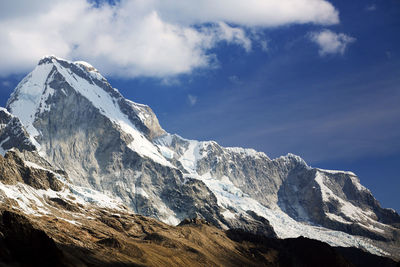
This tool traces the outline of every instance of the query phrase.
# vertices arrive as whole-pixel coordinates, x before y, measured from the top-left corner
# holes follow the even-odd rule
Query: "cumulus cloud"
[[[217,59],[210,50],[221,42],[239,46],[248,52],[252,49],[251,35],[247,34],[249,28],[275,27],[290,24],[309,23],[324,25],[339,23],[338,11],[327,0],[247,0],[221,0],[217,1],[205,0],[190,1],[166,0],[122,0],[113,5],[103,2],[94,6],[93,1],[81,0],[64,1],[58,0],[0,1],[0,75],[5,76],[12,73],[20,73],[30,70],[42,56],[52,54],[72,60],[76,59],[89,61],[105,74],[129,77],[148,76],[164,78],[184,73],[188,73],[197,68],[216,66]]]
[[[252,26],[256,26],[273,27],[287,24],[302,23],[334,24],[339,22],[338,13],[336,9],[328,2],[323,0],[255,0],[221,0],[217,1],[213,0],[186,1],[176,0],[159,0],[157,1],[150,1],[159,7],[161,15],[169,20],[187,24],[202,23],[213,21],[224,21],[230,23]]]
[[[309,35],[310,39],[314,42],[319,45],[319,55],[324,56],[330,54],[344,54],[345,51],[348,45],[356,41],[356,39],[352,37],[342,33],[335,33],[329,30],[324,30],[320,32],[314,32]]]

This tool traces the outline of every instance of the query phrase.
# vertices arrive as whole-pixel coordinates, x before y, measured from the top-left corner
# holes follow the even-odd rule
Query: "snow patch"
[[[329,213],[325,213],[327,217],[335,221],[347,224],[351,224],[352,223],[348,221],[343,218],[342,217],[335,214]]]
[[[190,173],[196,173],[197,166],[197,162],[201,157],[199,151],[199,144],[200,142],[192,140],[188,141],[188,147],[186,151],[184,153],[179,159],[185,169]]]
[[[157,138],[157,139],[153,141],[161,146],[168,147],[170,147],[172,145],[172,141],[173,139],[176,135],[169,134],[165,134]],[[179,136],[176,136],[181,139],[183,139]]]
[[[8,115],[12,117],[15,117],[10,113],[9,112],[6,108],[2,107],[0,107],[0,111],[4,112]]]
[[[38,165],[38,164],[28,161],[24,161],[24,164],[28,167],[39,169],[51,172],[53,172],[49,170],[44,168],[44,167]]]
[[[39,135],[39,133],[33,125],[35,119],[35,115],[38,110],[40,110],[40,105],[43,101],[48,100],[42,98],[44,91],[46,87],[46,81],[53,67],[53,64],[42,64],[37,66],[34,70],[19,83],[15,90],[10,99],[15,100],[10,103],[9,108],[12,114],[18,117],[31,137],[35,137]],[[17,97],[16,101],[14,97]],[[48,95],[51,93],[49,91]]]
[[[79,226],[80,225],[82,225],[76,221],[63,218],[61,219],[71,224]]]
[[[149,198],[149,196],[146,191],[142,188],[140,187],[136,187],[135,190],[136,194],[140,195],[146,198]]]
[[[238,154],[242,154],[248,156],[256,158],[265,158],[269,159],[269,158],[265,153],[256,151],[256,150],[250,148],[232,147],[225,147],[225,150]]]
[[[365,187],[362,185],[361,184],[359,180],[356,176],[350,176],[350,178],[354,186],[360,191],[365,191],[370,193],[370,190]]]
[[[331,191],[328,186],[325,185],[325,182],[328,178],[323,174],[325,173],[318,170],[316,172],[315,180],[318,184],[320,188],[323,201],[328,203],[333,200],[337,201],[340,205],[340,210],[346,217],[350,218],[353,222],[357,222],[363,225],[365,224],[365,221],[369,221],[375,215],[371,210],[366,211],[339,197]]]
[[[348,171],[332,170],[328,170],[324,169],[316,168],[316,170],[327,173],[334,174],[345,174],[353,176],[356,176],[356,174],[352,173],[354,172]]]
[[[7,142],[10,138],[8,135],[0,144],[0,154],[3,156],[5,156],[5,153],[8,151],[3,148],[3,144]]]
[[[92,66],[92,65],[87,62],[83,61],[75,61],[74,64],[77,64],[82,66],[85,67],[86,70],[89,71],[97,71],[97,69]]]
[[[222,212],[222,215],[227,219],[235,219],[235,214],[228,210],[224,210],[226,211]]]
[[[159,220],[167,224],[175,226],[179,224],[182,221],[178,219],[175,213],[175,212],[168,208],[165,204],[161,202],[159,206],[157,206],[157,209],[161,216],[159,216]]]
[[[301,164],[307,168],[308,169],[312,169],[301,157],[291,153],[289,153],[285,156],[281,156],[276,160],[282,160],[287,163],[289,163],[294,160],[295,161]]]
[[[174,155],[174,151],[173,151],[170,149],[164,146],[158,146],[160,150],[162,155],[167,159],[173,159]]]

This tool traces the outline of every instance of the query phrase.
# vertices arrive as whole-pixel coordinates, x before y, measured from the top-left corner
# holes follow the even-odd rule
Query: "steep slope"
[[[282,238],[304,236],[321,240],[335,245],[359,247],[378,254],[399,255],[400,217],[396,212],[381,207],[368,190],[364,188],[354,174],[347,172],[335,172],[311,168],[299,157],[291,154],[272,160],[263,153],[241,148],[223,148],[213,141],[203,142],[184,139],[176,135],[170,135],[161,128],[156,117],[149,107],[126,100],[94,67],[84,62],[71,62],[50,56],[43,58],[35,69],[18,85],[7,104],[8,111],[21,121],[26,130],[23,135],[28,138],[35,148],[50,164],[67,172],[73,184],[87,187],[115,196],[137,213],[154,217],[170,224],[177,224],[186,217],[201,217],[221,228],[242,228],[255,233],[273,236],[271,225],[278,236]]]

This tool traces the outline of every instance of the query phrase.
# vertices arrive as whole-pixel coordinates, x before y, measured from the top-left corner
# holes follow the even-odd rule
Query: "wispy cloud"
[[[238,85],[242,83],[243,82],[241,82],[239,77],[235,75],[231,75],[233,76],[229,76],[228,78],[231,83],[234,84]]]
[[[12,1],[0,1],[0,76],[29,71],[43,55],[52,54],[69,59],[77,59],[89,61],[105,74],[129,77],[148,76],[162,78],[190,72],[197,68],[207,68],[215,65],[215,55],[210,51],[221,42],[226,42],[231,45],[237,45],[250,52],[253,42],[246,32],[251,28],[263,28],[294,24],[312,23],[322,25],[331,25],[339,22],[338,11],[327,0],[247,0],[222,0],[218,1],[206,0],[191,1],[165,0],[144,1],[138,0],[121,0],[112,5],[102,0],[99,5],[93,5],[94,1],[78,0],[63,1],[35,0],[29,1],[16,0]]]
[[[261,39],[260,44],[262,51],[267,52],[268,52],[268,42],[266,40],[262,40]]]
[[[12,84],[8,81],[2,81],[1,83],[3,87],[10,87],[11,85]]]
[[[189,94],[188,96],[188,100],[190,105],[193,106],[197,103],[197,96],[196,96]]]
[[[350,36],[343,33],[336,33],[326,29],[319,32],[314,32],[309,34],[311,41],[315,42],[319,47],[319,55],[324,56],[330,54],[344,54],[349,44],[350,44],[356,41],[356,39]]]
[[[181,85],[181,81],[178,78],[174,77],[164,77],[166,78],[162,78],[160,82],[161,82],[162,85],[167,86],[171,86],[171,87],[175,86],[179,86]]]
[[[372,4],[365,7],[366,12],[367,11],[375,11],[377,8],[375,4]]]

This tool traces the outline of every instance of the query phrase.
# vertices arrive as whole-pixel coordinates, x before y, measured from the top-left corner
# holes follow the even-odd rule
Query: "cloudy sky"
[[[0,1],[0,104],[4,106],[9,95],[22,77],[32,70],[43,55],[54,55],[71,60],[84,60],[91,63],[117,88],[129,99],[150,105],[167,131],[192,139],[215,140],[225,146],[251,147],[265,152],[272,158],[292,152],[301,156],[313,167],[353,170],[384,206],[400,210],[400,76],[400,0],[356,0],[352,1],[298,0],[198,0],[194,1],[162,0],[100,1],[71,0]]]

